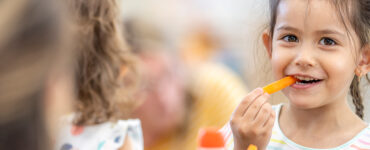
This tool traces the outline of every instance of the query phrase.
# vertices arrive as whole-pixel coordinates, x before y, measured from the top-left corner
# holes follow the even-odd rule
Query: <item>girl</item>
[[[111,150],[125,149],[132,150],[139,150],[143,149],[143,144],[140,124],[139,120],[121,120],[128,119],[129,113],[136,103],[131,98],[137,82],[132,56],[124,44],[120,29],[118,8],[116,0],[66,0],[75,26],[77,39],[77,45],[75,49],[79,54],[77,65],[77,100],[74,114],[70,121],[62,131],[61,138],[57,149],[68,150],[72,149],[85,150],[98,150],[102,149]]]
[[[299,81],[282,91],[289,100],[289,104],[282,104],[272,107],[267,102],[269,95],[259,88],[249,93],[237,108],[233,114],[230,124],[223,128],[221,132],[226,132],[227,141],[230,149],[245,150],[249,144],[255,144],[260,149],[275,149],[279,150],[300,149],[325,149],[329,150],[346,149],[370,149],[370,126],[363,121],[363,107],[359,87],[360,79],[368,73],[370,68],[370,47],[369,38],[370,16],[370,0],[270,0],[270,7],[271,15],[269,27],[262,35],[263,42],[271,60],[273,76],[278,79],[288,76],[294,76]],[[356,110],[356,114],[352,112],[347,101],[348,92],[351,94]]]

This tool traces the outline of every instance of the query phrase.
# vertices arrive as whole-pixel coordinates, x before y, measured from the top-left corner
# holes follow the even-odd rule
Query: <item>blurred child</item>
[[[139,150],[143,149],[143,145],[140,120],[127,120],[136,102],[131,97],[134,92],[137,81],[137,77],[134,65],[134,60],[124,43],[120,30],[119,11],[116,0],[66,0],[75,26],[75,34],[77,38],[77,45],[75,49],[79,54],[76,68],[77,76],[77,89],[78,99],[75,105],[75,111],[70,121],[62,131],[61,140],[57,148],[62,150],[73,149],[85,150],[100,149],[114,150],[119,149]]]
[[[70,103],[73,97],[73,76],[72,69],[68,63],[72,53],[68,49],[68,43],[65,39],[68,35],[67,24],[64,22],[62,9],[58,7],[54,1],[42,0],[12,0],[10,1],[0,1],[0,109],[0,150],[49,150],[52,148],[54,136],[54,129],[58,129],[57,121],[60,115],[69,111]]]
[[[296,83],[282,91],[289,100],[289,104],[283,104],[271,107],[267,102],[269,95],[259,88],[249,93],[236,109],[230,122],[230,126],[226,126],[223,130],[226,134],[230,149],[245,150],[249,144],[255,144],[260,149],[277,149],[281,150],[306,149],[320,149],[333,150],[344,149],[349,150],[370,149],[370,126],[362,120],[364,108],[359,85],[361,78],[366,76],[370,69],[370,44],[369,40],[370,18],[370,0],[328,0],[324,1],[316,0],[270,0],[270,22],[269,27],[262,35],[263,42],[271,60],[273,76],[278,79],[291,75],[297,79]],[[350,92],[357,113],[352,112],[347,101]]]
[[[125,25],[127,33],[126,37],[141,61],[140,66],[143,71],[143,82],[145,86],[137,96],[144,100],[141,105],[134,111],[133,115],[142,121],[144,140],[146,150],[191,150],[196,149],[197,143],[197,135],[200,128],[209,126],[220,127],[228,121],[233,110],[247,92],[247,91],[241,80],[230,70],[223,66],[218,64],[202,64],[200,63],[196,66],[192,66],[194,70],[188,71],[179,58],[173,52],[169,50],[160,32],[149,23],[138,20],[128,20]]]

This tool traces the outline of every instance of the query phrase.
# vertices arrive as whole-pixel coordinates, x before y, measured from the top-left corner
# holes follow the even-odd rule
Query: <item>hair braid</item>
[[[352,81],[350,88],[351,96],[352,96],[352,100],[354,104],[356,111],[356,113],[362,120],[364,116],[363,110],[364,110],[362,95],[361,97],[359,85],[360,83],[359,77],[355,76],[353,80]]]

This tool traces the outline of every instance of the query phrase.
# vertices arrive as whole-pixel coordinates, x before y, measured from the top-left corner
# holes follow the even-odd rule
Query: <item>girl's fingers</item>
[[[265,102],[262,106],[257,115],[255,119],[255,124],[258,126],[263,127],[268,121],[271,115],[272,110],[271,105],[267,102]]]
[[[263,92],[262,88],[258,88],[254,90],[247,95],[242,101],[234,112],[234,117],[240,117],[244,116],[244,115],[246,111],[256,98],[263,94]]]
[[[253,102],[247,110],[243,117],[245,119],[249,121],[253,121],[257,115],[258,111],[261,109],[262,105],[266,102],[269,97],[270,96],[266,93],[265,93],[259,97],[255,100]]]
[[[270,116],[268,120],[265,124],[263,128],[266,130],[268,130],[272,129],[275,121],[275,114],[273,111],[273,113],[268,116]]]

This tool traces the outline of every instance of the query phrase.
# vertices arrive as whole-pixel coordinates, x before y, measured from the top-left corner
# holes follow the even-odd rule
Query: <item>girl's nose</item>
[[[306,49],[302,47],[303,49],[298,51],[296,57],[294,60],[294,65],[295,65],[302,68],[302,69],[306,69],[311,68],[315,66],[316,66],[317,62],[315,60],[313,56],[313,49],[311,48],[306,48]]]

